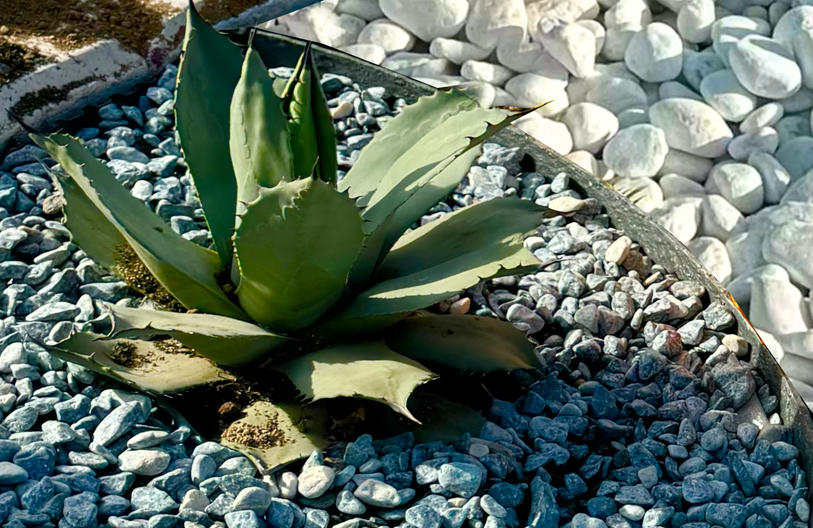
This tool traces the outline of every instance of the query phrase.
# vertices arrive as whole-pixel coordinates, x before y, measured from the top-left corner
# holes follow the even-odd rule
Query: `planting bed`
[[[526,243],[546,265],[537,274],[496,280],[466,292],[438,309],[506,317],[538,341],[539,370],[515,376],[515,382],[531,386],[515,401],[494,399],[484,412],[490,420],[477,436],[464,436],[453,443],[416,443],[409,433],[388,440],[365,436],[312,455],[303,466],[262,478],[248,460],[215,442],[200,443],[185,425],[171,425],[152,399],[114,388],[80,368],[50,357],[36,342],[59,337],[103,314],[102,302],[135,303],[125,284],[106,275],[74,246],[59,221],[59,202],[33,145],[6,154],[0,174],[2,264],[3,351],[0,355],[0,437],[0,521],[4,526],[121,527],[217,526],[274,528],[379,525],[433,527],[571,526],[575,527],[676,526],[804,526],[809,519],[808,488],[791,429],[781,423],[778,394],[745,361],[752,347],[736,333],[737,320],[721,303],[710,303],[701,283],[679,280],[645,256],[639,246],[613,227],[595,199],[586,199],[566,175],[535,169],[521,150],[489,143],[459,189],[422,221],[427,222],[459,205],[512,193],[572,211],[546,221]],[[189,240],[208,242],[199,206],[172,133],[172,90],[175,68],[171,67],[138,98],[101,107],[96,122],[65,126],[109,165],[120,181]],[[340,168],[348,168],[375,130],[403,104],[378,86],[359,87],[346,77],[327,75],[323,81],[337,122]]]

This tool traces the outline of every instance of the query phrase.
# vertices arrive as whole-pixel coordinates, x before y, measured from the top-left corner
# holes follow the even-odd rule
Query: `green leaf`
[[[146,309],[138,309],[108,305],[113,318],[113,337],[145,340],[157,336],[168,335],[219,365],[228,366],[240,366],[262,358],[274,350],[291,343],[291,339],[273,334],[254,324],[222,316],[192,313],[179,313]]]
[[[254,402],[244,410],[245,416],[232,423],[222,434],[221,443],[242,453],[250,459],[262,473],[267,474],[289,463],[309,455],[315,450],[324,449],[329,443],[327,436],[328,418],[326,412],[318,406],[304,406],[277,404],[261,400]]]
[[[284,182],[271,189],[261,189],[259,198],[250,204],[241,219],[235,238],[236,257],[240,273],[240,282],[236,293],[242,306],[259,324],[282,331],[294,331],[311,325],[345,294],[347,275],[361,246],[362,236],[361,218],[354,202],[329,184],[313,178]]]
[[[385,335],[385,343],[394,351],[420,361],[435,362],[466,371],[487,372],[499,370],[528,369],[533,368],[539,363],[534,354],[534,347],[524,334],[509,323],[492,318],[467,315],[441,315],[421,313],[407,318],[388,329]]]
[[[232,96],[241,74],[242,55],[240,49],[225,36],[206,23],[191,3],[187,12],[186,31],[178,74],[175,104],[176,127],[184,157],[194,181],[223,268],[229,265],[232,256],[231,237],[234,229],[237,194],[237,186],[230,156],[229,118]]]
[[[335,136],[333,121],[322,90],[319,76],[312,57],[310,44],[308,45],[299,60],[293,74],[285,88],[284,97],[285,105],[290,119],[289,124],[292,140],[291,145],[294,155],[294,175],[299,178],[306,178],[314,175],[326,182],[335,182],[337,166]]]
[[[249,47],[244,59],[241,76],[231,100],[229,145],[237,186],[237,200],[242,203],[252,202],[258,195],[258,187],[273,187],[281,181],[291,180],[293,172],[293,157],[286,115],[282,108],[282,100],[273,92],[273,83],[258,53]]]
[[[67,361],[75,363],[134,388],[156,394],[168,394],[184,391],[194,387],[222,381],[234,381],[233,375],[219,368],[206,358],[181,352],[172,352],[158,342],[121,339],[108,339],[107,337],[88,333],[78,333],[57,344],[48,347],[49,352]]]
[[[364,245],[351,271],[349,283],[352,290],[356,291],[366,286],[371,277],[397,239],[411,226],[423,216],[429,208],[445,198],[459,183],[466,174],[479,153],[478,149],[472,149],[457,158],[430,181],[424,185],[403,204],[399,207],[377,228],[365,238]]]
[[[358,397],[381,402],[408,418],[417,421],[407,408],[407,400],[416,387],[434,378],[434,374],[415,361],[394,352],[381,342],[364,342],[337,346],[302,355],[288,362],[279,368],[293,383],[308,401],[342,397]]]
[[[32,136],[35,142],[49,153],[52,158],[57,161],[106,220],[115,227],[143,263],[161,284],[181,303],[187,308],[245,320],[245,313],[231,302],[220,288],[215,278],[220,269],[220,263],[215,253],[185,239],[176,233],[139,200],[131,195],[114,177],[106,166],[92,155],[75,139],[66,135],[55,134],[46,137]]]
[[[410,231],[399,239],[381,264],[376,277],[381,278],[400,277],[453,260],[461,255],[479,252],[496,244],[514,243],[518,237],[534,231],[542,222],[546,209],[530,201],[517,198],[496,198],[459,209],[427,224]]]
[[[65,202],[63,209],[66,227],[70,230],[73,242],[80,246],[95,262],[112,271],[116,263],[115,256],[118,250],[128,245],[125,239],[108,219],[102,214],[74,181],[69,177],[62,174],[53,174],[63,194]]]
[[[366,202],[381,182],[382,168],[387,167],[413,147],[420,139],[430,132],[440,123],[454,115],[475,108],[476,104],[472,99],[458,91],[437,91],[433,94],[419,98],[414,104],[404,107],[398,115],[389,121],[374,136],[372,140],[361,152],[357,160],[338,185],[340,190],[347,190],[352,198],[360,198],[360,203]]]

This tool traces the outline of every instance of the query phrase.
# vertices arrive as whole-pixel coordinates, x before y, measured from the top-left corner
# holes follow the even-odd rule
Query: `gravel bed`
[[[530,106],[550,100],[549,104],[518,125],[630,197],[654,219],[672,231],[734,295],[806,399],[813,403],[813,267],[813,135],[810,124],[813,95],[813,8],[806,0],[327,0],[267,24],[270,29],[319,41],[437,86],[456,85],[470,89],[484,104]]]
[[[721,305],[704,305],[703,287],[674,278],[649,260],[635,243],[611,226],[595,201],[587,199],[577,215],[549,218],[525,244],[547,265],[537,274],[493,280],[447,301],[441,309],[505,317],[538,341],[539,370],[515,376],[531,387],[516,401],[493,400],[482,432],[451,443],[416,443],[411,433],[383,440],[364,435],[351,443],[339,443],[280,474],[261,477],[247,459],[215,442],[198,443],[187,426],[169,427],[152,399],[111,387],[88,371],[53,358],[36,342],[65,335],[74,325],[81,329],[103,314],[99,302],[135,303],[125,284],[108,276],[68,241],[45,170],[36,160],[42,153],[30,145],[8,154],[0,166],[0,234],[3,320],[0,369],[0,522],[4,527],[117,528],[223,527],[234,528],[309,528],[383,526],[432,528],[573,527],[802,528],[811,518],[806,477],[768,386],[746,362],[750,346],[735,334],[735,319]],[[75,131],[117,174],[120,181],[186,237],[204,244],[208,239],[198,202],[173,137],[171,103],[174,66],[132,106],[110,104],[99,109],[99,126]],[[425,223],[472,201],[514,194],[546,204],[558,197],[582,198],[564,175],[521,172],[521,151],[488,144],[458,191],[421,220]],[[322,81],[337,120],[340,167],[346,170],[381,123],[404,103],[373,87],[363,90],[342,76],[326,75]]]

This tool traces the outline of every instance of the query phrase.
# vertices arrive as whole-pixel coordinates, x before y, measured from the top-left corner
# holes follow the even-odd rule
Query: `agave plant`
[[[248,453],[268,469],[326,444],[316,400],[352,397],[378,401],[413,421],[407,400],[417,387],[436,377],[428,364],[475,372],[529,368],[534,364],[533,348],[524,335],[507,323],[490,318],[433,314],[423,310],[487,278],[535,270],[539,261],[523,247],[523,237],[539,225],[546,211],[529,201],[512,198],[497,199],[462,208],[426,225],[412,228],[427,210],[446,197],[465,176],[482,142],[521,115],[484,108],[462,93],[444,90],[422,98],[389,121],[364,149],[350,171],[337,183],[336,145],[331,115],[308,47],[285,86],[275,85],[257,51],[243,50],[211,27],[190,7],[175,100],[177,132],[213,238],[213,249],[185,240],[121,186],[103,163],[92,156],[77,139],[61,134],[33,137],[63,168],[55,177],[64,194],[66,223],[85,252],[163,309],[110,306],[111,332],[78,332],[51,347],[57,355],[153,394],[170,394],[213,383],[272,380],[271,371],[286,376],[301,397],[292,401],[272,401],[260,385],[244,415],[224,430],[223,441]]]

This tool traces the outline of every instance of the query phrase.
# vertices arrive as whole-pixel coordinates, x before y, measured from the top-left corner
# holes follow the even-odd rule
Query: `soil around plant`
[[[125,48],[146,56],[152,39],[161,33],[165,19],[179,11],[177,7],[163,0],[83,0],[79,2],[60,0],[3,0],[0,10],[0,84],[10,82],[48,60],[30,44],[33,39],[43,41],[59,49],[69,51],[86,46],[103,39],[115,39]],[[203,17],[212,22],[238,15],[249,8],[261,4],[266,0],[208,0],[199,8]]]

